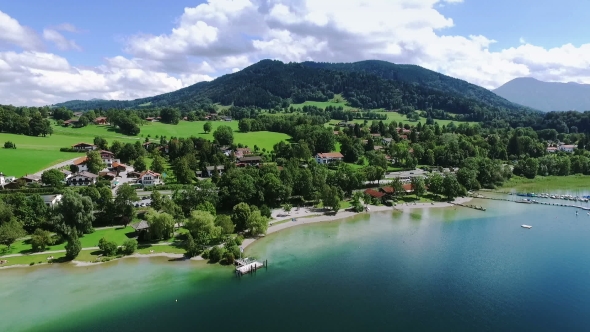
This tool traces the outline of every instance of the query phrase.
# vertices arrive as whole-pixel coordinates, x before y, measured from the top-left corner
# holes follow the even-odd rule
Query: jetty
[[[266,260],[262,262],[249,258],[242,258],[244,259],[239,259],[235,261],[236,266],[235,273],[239,277],[245,274],[251,273],[255,273],[258,269],[263,268],[268,269],[268,261]]]

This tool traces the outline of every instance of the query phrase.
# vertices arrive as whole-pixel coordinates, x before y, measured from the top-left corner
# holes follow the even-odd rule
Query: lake
[[[236,279],[231,268],[199,262],[176,262],[163,258],[131,258],[89,267],[75,267],[64,265],[0,270],[0,331],[93,331],[230,330],[241,329],[262,331],[339,330],[472,330],[495,331],[502,330],[567,331],[586,330],[590,320],[590,260],[586,257],[590,251],[590,217],[583,211],[577,217],[573,208],[519,204],[509,202],[476,200],[473,204],[486,206],[486,212],[463,208],[451,208],[365,214],[342,221],[294,227],[268,236],[249,247],[246,254],[270,261],[268,269]],[[530,230],[520,228],[521,224],[534,225]]]

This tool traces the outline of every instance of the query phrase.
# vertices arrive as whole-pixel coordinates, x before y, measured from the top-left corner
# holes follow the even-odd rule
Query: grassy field
[[[87,234],[80,239],[83,248],[96,247],[100,239],[104,236],[108,241],[113,241],[120,245],[126,240],[129,239],[128,235],[134,234],[134,229],[131,227],[121,228],[111,228],[98,230],[91,234]],[[3,255],[14,254],[28,254],[33,251],[28,239],[15,242],[12,246],[10,250],[7,250],[6,246],[0,244],[0,251]],[[51,246],[46,249],[46,251],[64,250],[66,242],[62,244]]]
[[[376,113],[383,114],[387,114],[387,119],[382,121],[385,123],[389,123],[393,121],[405,123],[413,124],[417,124],[418,122],[422,122],[422,124],[426,124],[426,118],[420,117],[420,121],[412,121],[408,120],[406,116],[397,112],[388,112],[380,111]],[[443,125],[447,125],[451,122],[454,122],[456,124],[462,123],[464,121],[441,120],[435,119],[434,121],[438,123],[441,127]],[[356,119],[350,122],[361,124],[364,123],[365,119]],[[328,123],[332,126],[335,125],[341,121],[336,120],[332,120]],[[369,124],[374,120],[367,120]],[[468,123],[476,123],[474,122],[465,122]]]
[[[548,176],[546,177],[538,176],[534,179],[529,179],[521,177],[513,177],[502,186],[501,191],[531,192],[538,193],[545,192],[549,193],[568,192],[586,192],[590,191],[590,176],[578,175],[573,175],[569,176]]]
[[[21,176],[34,173],[57,163],[78,157],[82,154],[59,152],[60,148],[67,147],[80,142],[93,143],[94,137],[99,136],[104,138],[110,143],[115,140],[125,143],[132,143],[136,141],[142,141],[149,135],[152,140],[156,140],[155,136],[178,137],[184,137],[195,136],[213,140],[212,132],[207,134],[203,132],[204,121],[190,122],[182,121],[177,125],[170,125],[157,122],[151,123],[141,126],[140,136],[134,137],[126,136],[116,132],[111,126],[91,125],[81,128],[70,128],[54,126],[54,134],[47,137],[35,137],[20,135],[0,133],[0,145],[9,140],[16,144],[17,149],[0,149],[0,171],[9,176]],[[238,131],[238,121],[227,122],[215,121],[212,124],[213,132],[219,125],[229,125],[234,131],[234,142],[243,144],[249,147],[256,145],[261,149],[271,150],[276,143],[291,138],[286,134],[270,132],[256,132],[242,133]]]

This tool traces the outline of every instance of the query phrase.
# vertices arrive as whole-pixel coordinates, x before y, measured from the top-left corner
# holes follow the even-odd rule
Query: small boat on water
[[[519,203],[532,204],[532,201],[528,199],[522,199],[514,202]]]
[[[531,229],[532,227],[533,226],[522,224],[524,225],[521,225],[522,228]]]

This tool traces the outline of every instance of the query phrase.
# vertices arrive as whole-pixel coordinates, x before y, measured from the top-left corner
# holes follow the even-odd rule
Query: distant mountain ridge
[[[583,111],[590,110],[590,84],[582,84],[571,82],[566,83],[554,82],[544,82],[531,77],[515,78],[507,83],[492,91],[497,95],[518,104],[526,106],[546,112],[555,111],[567,111],[572,110]]]
[[[332,99],[335,94],[341,94],[352,107],[368,109],[382,108],[389,109],[397,109],[403,106],[411,106],[420,110],[432,109],[470,116],[468,120],[479,121],[489,120],[499,112],[519,112],[532,111],[528,108],[513,103],[484,88],[414,65],[400,65],[382,61],[371,60],[352,63],[318,63],[314,62],[286,63],[274,60],[263,60],[236,73],[224,75],[210,82],[201,82],[176,91],[156,96],[128,101],[103,100],[81,101],[77,100],[53,105],[57,107],[63,106],[73,110],[104,109],[112,108],[125,109],[145,106],[150,107],[176,107],[183,111],[198,109],[213,103],[238,106],[253,106],[270,109],[304,101],[326,101]]]

